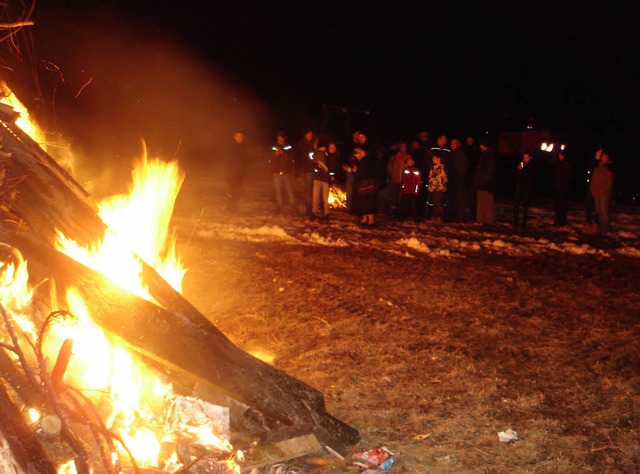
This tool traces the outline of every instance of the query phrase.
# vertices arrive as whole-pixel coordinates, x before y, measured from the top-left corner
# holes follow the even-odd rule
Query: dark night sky
[[[119,56],[124,64],[146,62],[155,42],[178,45],[181,50],[191,52],[225,78],[229,88],[223,93],[234,97],[239,88],[263,105],[269,118],[264,127],[269,132],[285,126],[294,137],[305,124],[305,113],[315,117],[323,103],[371,110],[372,132],[382,140],[411,137],[422,127],[454,133],[491,128],[490,118],[509,112],[535,117],[542,126],[565,132],[586,149],[603,142],[625,162],[633,152],[639,102],[637,49],[639,44],[640,2],[528,1],[421,2],[419,7],[406,2],[353,1],[293,2],[186,2],[42,0],[36,4],[37,57],[52,60],[67,73],[65,86],[75,92],[91,76],[92,82],[83,93],[88,96],[99,89],[101,70],[95,57],[83,57],[77,44],[75,59],[56,57],[56,46],[94,41],[105,47],[107,37],[126,42],[110,49],[112,65],[126,78],[128,68],[117,65]],[[132,81],[122,99],[139,100],[145,93],[141,84],[138,98]],[[177,71],[167,66],[166,76],[185,75],[180,65]],[[163,72],[153,68],[155,79]],[[176,84],[165,83],[171,91]]]

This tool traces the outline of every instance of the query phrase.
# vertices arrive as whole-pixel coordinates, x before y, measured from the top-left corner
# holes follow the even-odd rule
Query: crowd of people
[[[361,131],[352,132],[351,143],[345,146],[330,140],[321,140],[312,129],[306,129],[299,141],[291,144],[285,132],[278,131],[269,154],[269,166],[273,177],[275,213],[327,221],[330,217],[329,197],[331,185],[337,184],[346,193],[346,211],[357,217],[361,226],[375,225],[377,214],[400,220],[430,221],[436,224],[447,222],[474,222],[491,225],[495,220],[494,198],[497,182],[497,153],[490,141],[483,137],[450,138],[444,133],[431,137],[428,131],[420,131],[412,141],[399,141],[387,148],[371,143],[367,134]],[[552,157],[551,176],[538,177],[536,150],[525,150],[513,172],[514,183],[512,226],[520,231],[527,229],[530,205],[535,193],[535,181],[540,178],[549,179],[553,193],[554,226],[567,226],[567,203],[574,170],[563,146]],[[613,193],[614,174],[609,153],[602,148],[598,148],[588,166],[585,205],[585,220],[588,230],[607,234],[611,229],[609,208]],[[228,204],[229,211],[235,210],[242,178],[241,165],[246,154],[244,135],[238,131],[234,136],[234,151],[230,154]]]

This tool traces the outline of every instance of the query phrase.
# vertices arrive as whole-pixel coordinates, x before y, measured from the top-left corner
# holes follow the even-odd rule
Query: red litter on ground
[[[355,461],[353,464],[364,469],[369,469],[374,468],[381,471],[388,471],[396,461],[397,455],[385,447],[380,447],[353,453],[352,457]]]

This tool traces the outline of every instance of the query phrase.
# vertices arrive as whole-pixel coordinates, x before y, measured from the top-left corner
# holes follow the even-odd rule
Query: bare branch
[[[33,26],[35,23],[32,21],[19,21],[21,22],[5,23],[0,23],[0,29],[20,28],[22,27],[29,26]]]

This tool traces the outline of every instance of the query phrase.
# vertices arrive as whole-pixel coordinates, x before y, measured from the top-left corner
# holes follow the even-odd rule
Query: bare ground
[[[329,413],[359,429],[363,440],[353,450],[386,446],[399,455],[393,472],[638,472],[640,464],[640,283],[637,258],[553,253],[517,257],[478,252],[454,259],[381,251],[386,240],[397,238],[409,226],[385,222],[370,230],[352,226],[353,217],[337,210],[330,225],[272,218],[269,181],[248,191],[238,216],[222,213],[224,193],[218,179],[187,176],[176,210],[180,251],[189,269],[183,294],[243,350],[273,357],[273,365],[323,392]],[[284,242],[244,241],[206,233],[207,223],[221,220],[239,226],[279,225],[289,233],[313,232],[348,241],[348,246],[297,245]],[[461,226],[434,227],[424,223],[409,229],[412,233],[454,236]],[[517,430],[519,440],[508,443],[499,442],[498,431]],[[341,471],[345,467],[328,460],[317,472]]]

